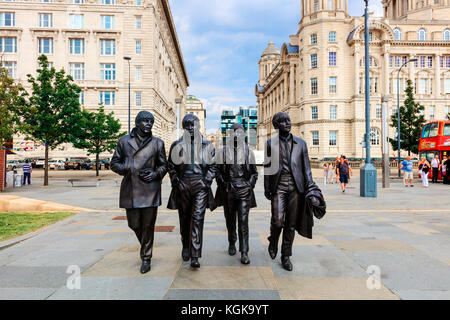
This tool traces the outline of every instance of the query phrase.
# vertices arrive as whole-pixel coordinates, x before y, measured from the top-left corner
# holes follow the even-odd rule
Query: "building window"
[[[314,12],[320,11],[319,10],[319,0],[314,0]]]
[[[433,56],[428,56],[427,59],[427,67],[430,68],[433,66]]]
[[[450,120],[450,106],[446,106],[445,109],[445,119]]]
[[[116,75],[115,64],[111,63],[113,64],[100,64],[101,76],[101,80],[116,80]]]
[[[13,61],[2,61],[2,67],[8,72],[8,76],[13,79],[17,78],[17,62]]]
[[[429,118],[430,120],[434,120],[435,118],[435,106],[430,106],[429,111]]]
[[[101,49],[101,55],[115,55],[115,40],[114,40],[105,39],[100,41]]]
[[[450,29],[445,29],[443,33],[443,40],[446,41],[450,41]]]
[[[381,138],[380,131],[376,128],[371,128],[370,131],[370,142],[372,146],[379,146],[380,144]]]
[[[135,49],[136,47],[135,52],[137,54],[142,54],[142,41],[140,40],[136,40],[135,45]]]
[[[135,69],[135,80],[137,81],[141,81],[142,79],[142,66],[136,66]]]
[[[425,30],[426,29],[421,28],[420,30],[419,28],[418,35],[418,40],[422,41],[426,41],[427,39],[427,34]]]
[[[450,56],[441,56],[440,59],[440,67],[443,68],[450,68]]]
[[[85,52],[85,46],[84,39],[70,39],[69,44],[69,50],[70,54],[74,54],[78,55],[86,53]]]
[[[84,4],[84,0],[71,0],[71,3],[76,4]]]
[[[114,29],[114,16],[108,15],[102,15],[101,18],[101,27],[104,29]]]
[[[376,105],[376,117],[377,119],[381,119],[382,117],[382,106],[380,105]]]
[[[328,0],[328,10],[333,10],[333,0]]]
[[[313,146],[319,146],[319,132],[317,131],[313,131],[312,134],[312,142]]]
[[[317,34],[311,34],[310,37],[310,44],[317,44]]]
[[[84,26],[84,16],[81,14],[70,14],[69,17],[69,27],[73,29],[82,29]]]
[[[15,26],[15,13],[4,12],[0,12],[0,26]]]
[[[337,131],[330,131],[329,134],[329,146],[337,146]]]
[[[393,78],[392,84],[393,88],[392,92],[395,94],[400,93],[402,93],[402,79],[396,78],[394,80]]]
[[[84,63],[70,63],[69,66],[70,74],[74,80],[84,80],[85,78],[85,72]]]
[[[136,6],[141,6],[142,4],[142,0],[136,0],[135,2]]]
[[[397,40],[402,40],[402,34],[400,29],[399,28],[395,28],[394,31],[394,39]]]
[[[312,78],[311,81],[311,94],[316,95],[314,94],[318,94],[318,85],[317,78]]]
[[[450,94],[450,78],[448,78],[444,80],[444,88],[445,86],[444,90],[445,94]]]
[[[41,13],[43,14],[39,14],[39,27],[53,27],[52,14],[46,13]]]
[[[336,66],[337,63],[336,58],[336,52],[329,52],[329,66]]]
[[[311,109],[311,116],[312,120],[318,120],[318,107],[316,106],[312,106]]]
[[[311,63],[311,68],[317,68],[317,54],[312,54],[310,55]]]
[[[328,41],[333,43],[336,42],[336,32],[333,31],[329,32],[329,34]]]
[[[372,42],[373,40],[373,33],[371,32],[369,32],[369,42]]]
[[[136,92],[135,95],[135,101],[136,107],[142,107],[142,92]]]
[[[141,29],[142,27],[142,17],[140,16],[136,16],[135,19],[136,29]]]
[[[335,105],[331,105],[330,108],[330,120],[337,120],[337,106]]]
[[[427,79],[419,79],[419,94],[426,94],[427,92],[427,86],[428,82]]]
[[[115,4],[115,0],[102,0],[102,4],[107,5],[113,5]]]
[[[53,52],[53,38],[39,38],[39,53],[42,54],[52,54]]]
[[[0,40],[0,52],[5,53],[16,53],[17,51],[17,39],[14,37],[1,37]]]
[[[79,94],[79,103],[80,105],[84,105],[84,91],[81,91]]]
[[[329,77],[329,93],[333,94],[337,92],[337,77]]]
[[[113,91],[100,91],[100,103],[101,103],[106,106],[111,106],[115,105],[115,92]]]

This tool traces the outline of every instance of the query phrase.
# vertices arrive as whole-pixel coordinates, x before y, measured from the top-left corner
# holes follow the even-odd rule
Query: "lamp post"
[[[402,64],[398,71],[397,82],[397,98],[398,128],[397,132],[398,146],[398,176],[400,179],[401,175],[400,167],[401,157],[401,133],[400,124],[401,124],[400,117],[400,73],[403,67],[404,67],[409,63],[418,61],[418,59],[416,58],[412,58]]]
[[[131,88],[130,84],[131,78],[131,69],[130,65],[131,57],[125,56],[122,58],[127,61],[128,61],[129,72],[128,87],[128,134],[130,134],[131,128]]]
[[[365,119],[366,129],[364,143],[366,150],[366,162],[360,171],[360,195],[363,197],[377,197],[377,170],[371,162],[370,145],[370,89],[369,66],[369,62],[370,58],[369,53],[369,21],[368,0],[365,0],[365,113],[366,121]]]

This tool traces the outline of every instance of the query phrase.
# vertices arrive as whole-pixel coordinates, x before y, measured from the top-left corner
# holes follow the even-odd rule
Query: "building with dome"
[[[308,144],[310,157],[318,160],[343,154],[353,158],[365,157],[361,144],[365,131],[364,43],[364,16],[351,17],[348,13],[348,0],[302,0],[301,19],[297,34],[289,36],[289,42],[283,44],[279,51],[271,41],[259,60],[259,80],[255,88],[258,105],[259,122],[258,127],[258,145],[261,150],[264,146],[264,141],[271,136],[272,127],[271,120],[275,112],[284,111],[291,115],[293,133],[303,138]],[[400,78],[401,103],[403,103],[406,80],[411,78],[415,87],[415,97],[425,108],[425,119],[446,119],[450,109],[450,0],[383,0],[384,17],[370,17],[370,78],[371,106],[371,131],[372,157],[381,158],[381,105],[383,96],[390,98],[388,105],[389,115],[396,111],[397,79]],[[413,57],[418,57],[418,62],[408,64],[398,73],[401,65]],[[389,136],[394,137],[396,128],[389,128]]]

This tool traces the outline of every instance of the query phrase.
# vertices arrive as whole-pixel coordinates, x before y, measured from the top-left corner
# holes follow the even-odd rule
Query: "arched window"
[[[402,34],[400,29],[399,28],[395,28],[394,31],[394,39],[397,40],[402,40]]]
[[[443,40],[446,41],[450,41],[450,29],[445,29],[443,33]]]
[[[426,41],[427,39],[427,34],[425,30],[426,29],[421,28],[420,30],[419,28],[418,35],[418,40],[422,41]]]
[[[314,12],[320,11],[319,10],[319,0],[314,0]]]
[[[371,128],[370,131],[370,141],[372,146],[379,146],[381,141],[381,136],[380,131],[376,128]]]
[[[335,0],[328,0],[328,10],[333,10],[333,1]]]

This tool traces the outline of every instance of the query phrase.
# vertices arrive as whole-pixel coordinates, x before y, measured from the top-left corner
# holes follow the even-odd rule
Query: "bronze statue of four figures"
[[[167,207],[174,210],[178,210],[182,248],[181,256],[184,261],[190,261],[191,268],[200,268],[199,259],[202,255],[203,231],[206,209],[213,211],[218,207],[223,206],[228,234],[228,253],[232,256],[236,254],[236,243],[239,239],[240,262],[245,265],[250,264],[249,251],[249,213],[256,205],[254,190],[258,177],[254,154],[245,140],[244,126],[235,123],[229,131],[225,146],[217,152],[211,142],[201,135],[199,118],[192,114],[186,115],[182,122],[183,136],[171,145],[168,160],[165,151],[164,141],[152,135],[152,128],[155,120],[153,114],[147,111],[142,111],[137,114],[134,128],[130,134],[121,138],[111,161],[111,169],[123,177],[120,192],[120,207],[126,209],[128,225],[135,233],[141,246],[140,255],[142,262],[140,271],[144,274],[150,271],[157,209],[161,204],[161,186],[163,178],[169,173],[172,188]],[[271,217],[268,251],[272,260],[277,256],[279,238],[282,232],[281,259],[283,268],[289,271],[293,268],[290,259],[296,230],[306,238],[312,238],[313,215],[320,218],[325,214],[325,202],[320,190],[313,182],[306,143],[301,139],[292,135],[289,115],[285,113],[277,113],[273,118],[273,126],[279,133],[267,142],[264,165],[264,190],[266,198],[271,201]],[[215,178],[217,183],[217,190],[214,197],[211,186]]]

